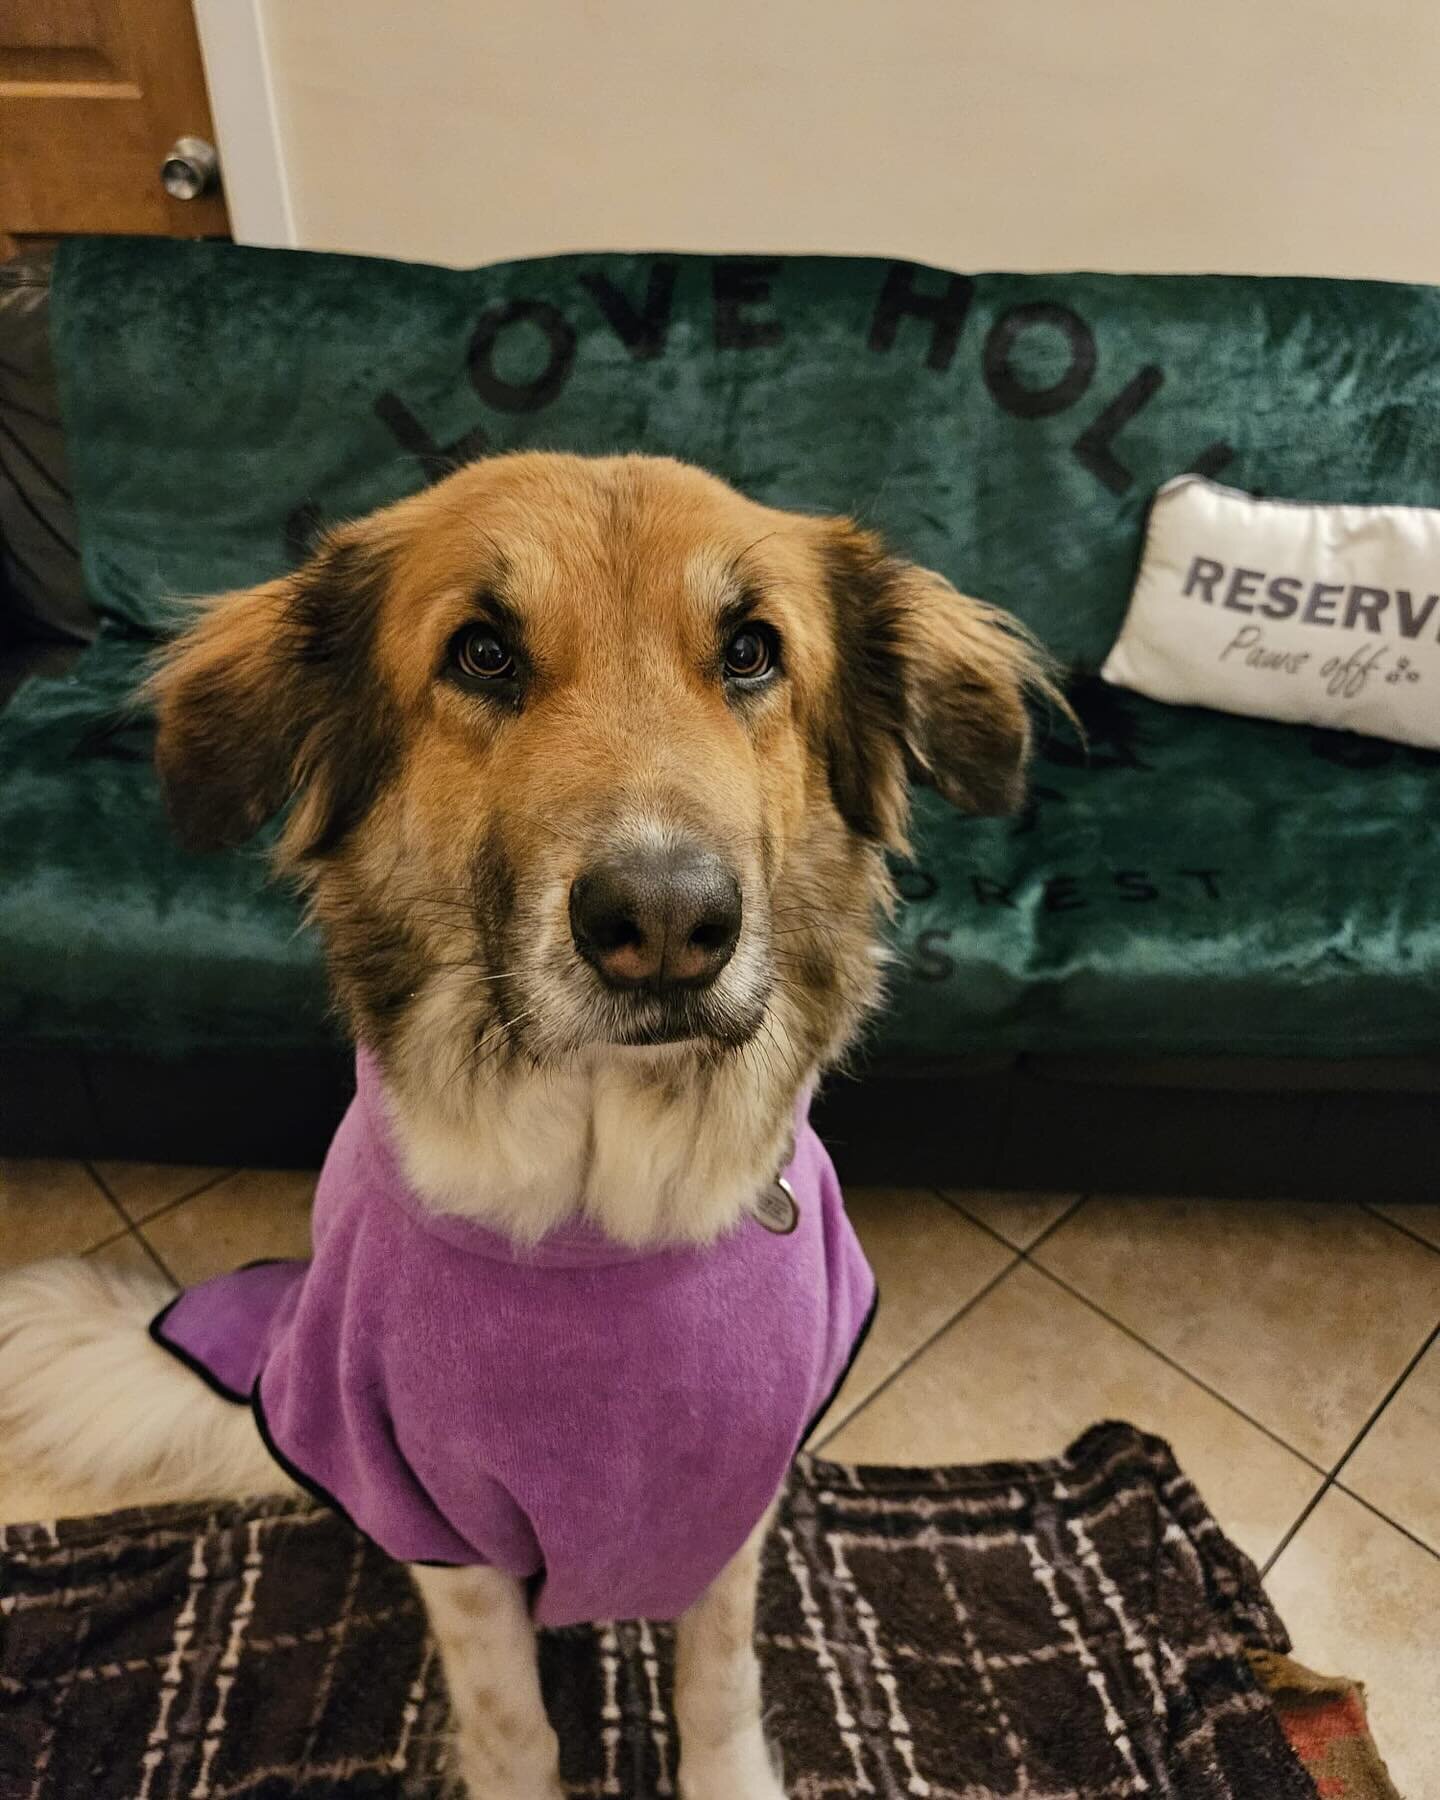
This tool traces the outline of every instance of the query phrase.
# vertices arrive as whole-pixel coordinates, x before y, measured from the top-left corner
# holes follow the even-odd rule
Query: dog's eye
[[[724,668],[728,679],[745,682],[756,681],[770,673],[776,665],[778,653],[778,641],[772,628],[758,621],[753,621],[741,627],[730,639],[725,651]]]
[[[472,624],[459,631],[451,642],[449,653],[451,665],[460,676],[467,680],[482,683],[507,681],[515,676],[516,668],[514,656],[492,628]]]

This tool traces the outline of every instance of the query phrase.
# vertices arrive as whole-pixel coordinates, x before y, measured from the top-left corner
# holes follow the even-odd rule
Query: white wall
[[[577,248],[816,250],[888,254],[962,267],[1309,272],[1440,281],[1440,4],[1432,0],[711,0],[254,0],[262,15],[297,243],[460,264]]]

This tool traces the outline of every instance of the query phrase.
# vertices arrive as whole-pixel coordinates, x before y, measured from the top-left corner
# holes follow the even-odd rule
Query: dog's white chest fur
[[[793,1125],[793,1095],[777,1094],[773,1075],[741,1058],[697,1073],[672,1052],[673,1070],[665,1069],[665,1052],[611,1051],[560,1070],[513,1071],[447,1098],[432,1091],[417,1100],[391,1095],[391,1120],[406,1175],[416,1193],[438,1210],[477,1220],[522,1241],[535,1241],[578,1213],[619,1243],[707,1242],[732,1226],[787,1159]]]

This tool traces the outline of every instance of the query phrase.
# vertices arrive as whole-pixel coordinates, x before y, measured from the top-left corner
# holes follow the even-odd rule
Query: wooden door
[[[190,201],[172,198],[161,183],[161,168],[175,139],[189,135],[213,143],[213,129],[190,0],[4,0],[0,7],[0,234],[53,236],[70,233],[131,233],[186,236],[221,235],[229,231],[225,202],[217,187]]]

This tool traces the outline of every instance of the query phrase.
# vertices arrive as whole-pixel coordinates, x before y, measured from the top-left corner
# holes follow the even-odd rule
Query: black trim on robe
[[[860,1355],[874,1322],[880,1299],[880,1289],[877,1281],[873,1298],[844,1366],[821,1407],[815,1413],[804,1430],[800,1441],[802,1448],[815,1428],[834,1402]]]

